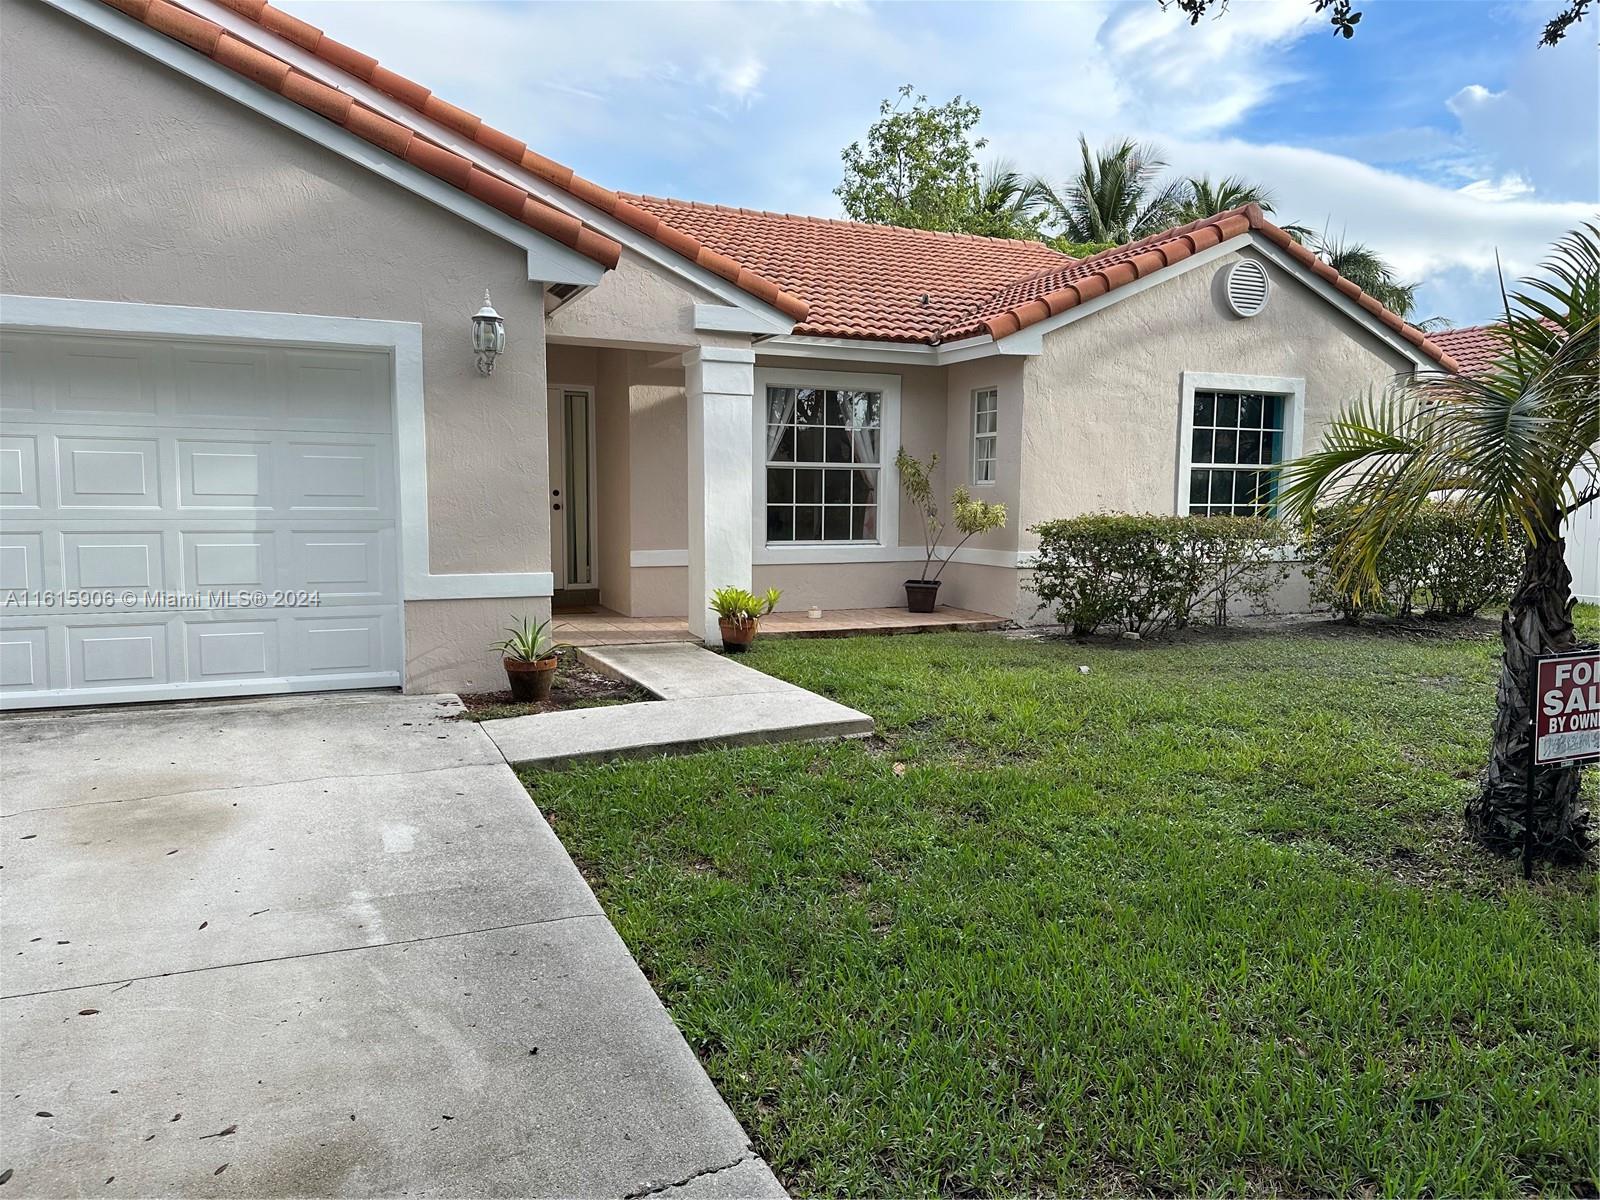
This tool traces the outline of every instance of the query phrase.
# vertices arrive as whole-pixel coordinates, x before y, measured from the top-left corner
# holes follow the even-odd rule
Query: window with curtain
[[[873,391],[776,386],[767,388],[766,457],[766,526],[768,543],[840,543],[877,541],[881,456],[882,395]]]
[[[1282,461],[1287,397],[1273,394],[1213,391],[1195,391],[1193,401],[1193,422],[1189,492],[1189,513],[1197,515],[1234,516],[1271,515],[1276,503],[1275,473],[1270,468]]]
[[[998,421],[998,389],[986,388],[973,392],[973,405],[972,482],[976,484],[993,483],[996,478],[996,456]]]

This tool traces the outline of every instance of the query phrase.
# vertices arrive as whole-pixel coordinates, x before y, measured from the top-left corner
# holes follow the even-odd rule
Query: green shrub
[[[1460,505],[1432,502],[1402,525],[1387,542],[1376,563],[1376,585],[1358,589],[1352,585],[1343,560],[1343,529],[1351,514],[1337,505],[1318,512],[1306,545],[1306,563],[1313,601],[1327,606],[1350,622],[1373,612],[1405,617],[1417,615],[1445,618],[1467,617],[1490,603],[1505,600],[1515,589],[1525,554],[1519,538],[1485,538]]]
[[[1272,593],[1287,579],[1290,569],[1283,556],[1289,539],[1279,522],[1261,518],[1099,514],[1044,522],[1030,528],[1041,540],[1029,588],[1040,600],[1036,612],[1048,609],[1075,635],[1086,635],[1109,624],[1141,633],[1191,625],[1198,619],[1226,625],[1231,603],[1246,598],[1256,611],[1268,611]]]

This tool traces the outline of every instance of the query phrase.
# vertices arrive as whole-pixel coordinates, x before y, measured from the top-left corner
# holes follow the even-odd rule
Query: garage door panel
[[[0,688],[16,692],[34,692],[46,690],[50,683],[48,644],[49,634],[46,627],[15,624],[8,621],[0,632]]]
[[[97,438],[73,436],[57,438],[57,459],[59,471],[59,503],[61,507],[141,508],[154,509],[161,507],[159,443],[152,439]]]
[[[160,531],[107,530],[103,531],[69,532],[61,534],[62,554],[62,585],[69,589],[129,589],[148,590],[161,589],[167,586],[163,560],[162,535]]]
[[[217,531],[184,532],[181,536],[184,591],[191,592],[219,588],[248,588],[273,589],[278,587],[278,573],[276,565],[276,533],[269,530]]]
[[[189,508],[269,509],[273,503],[273,447],[269,441],[235,442],[178,440],[179,505]]]
[[[381,669],[386,659],[387,625],[393,618],[388,614],[348,610],[329,615],[305,615],[294,620],[295,658],[307,675],[365,673]]]
[[[377,512],[381,495],[388,490],[380,458],[387,453],[387,443],[293,442],[286,447],[284,491],[291,509],[296,511],[319,510],[330,512]]]
[[[38,359],[43,352],[43,341],[40,335],[17,334],[0,339],[0,412],[28,419],[36,413],[41,402],[38,393]]]
[[[299,429],[348,428],[384,432],[390,427],[388,384],[381,360],[331,351],[291,350],[284,353],[284,379],[287,423]]]
[[[107,338],[54,339],[54,411],[58,413],[121,418],[154,416],[158,411],[157,377],[165,349],[161,343]]]
[[[21,532],[8,530],[0,534],[0,592],[41,590],[47,586],[43,569],[44,535],[38,532]]]
[[[122,622],[109,620],[68,626],[69,686],[75,688],[100,688],[160,684],[168,681],[167,642],[168,631],[166,623]]]
[[[370,603],[393,596],[394,588],[388,536],[381,530],[328,530],[315,532],[296,531],[290,534],[291,564],[288,587],[317,593],[324,600],[358,600]]]
[[[39,438],[31,435],[11,434],[0,437],[0,507],[7,509],[36,509],[40,507],[39,468]]]
[[[282,408],[272,376],[272,359],[269,351],[255,348],[183,347],[174,353],[174,414],[187,421],[197,418],[218,418],[233,424],[264,422],[274,425],[282,418]]]
[[[186,620],[184,624],[187,654],[187,678],[198,681],[213,681],[227,679],[271,678],[282,675],[279,660],[279,641],[282,621],[272,618],[259,620],[217,621]]]
[[[7,515],[0,536],[0,590],[15,601],[17,592],[65,592],[69,598],[0,611],[0,705],[51,705],[397,684],[403,651],[389,358],[377,353],[4,331],[0,399],[8,415],[0,445],[0,503]],[[316,604],[294,601],[296,592],[315,594]]]

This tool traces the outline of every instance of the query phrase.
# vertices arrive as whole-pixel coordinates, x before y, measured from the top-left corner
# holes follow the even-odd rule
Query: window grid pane
[[[769,387],[767,391],[767,542],[877,542],[878,484],[881,446],[882,394],[851,389]]]
[[[1282,457],[1286,397],[1277,394],[1211,391],[1194,393],[1189,511],[1196,515],[1244,516],[1269,515],[1275,510],[1276,474],[1266,469],[1280,462]]]
[[[973,398],[971,480],[974,484],[995,482],[997,473],[998,389],[987,388],[974,391]]]

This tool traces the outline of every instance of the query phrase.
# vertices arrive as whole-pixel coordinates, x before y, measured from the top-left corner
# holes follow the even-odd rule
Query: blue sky
[[[1417,314],[1473,324],[1496,315],[1495,252],[1513,274],[1531,269],[1553,237],[1599,211],[1600,16],[1578,25],[1559,49],[1537,47],[1538,32],[1559,0],[1367,0],[1356,38],[1338,39],[1306,0],[1234,0],[1228,14],[1193,27],[1152,0],[1070,0],[1064,3],[537,3],[410,0],[283,0],[284,6],[602,184],[618,189],[785,211],[838,216],[839,150],[866,131],[880,100],[908,82],[938,101],[959,93],[981,105],[987,156],[1005,157],[1030,174],[1060,175],[1070,166],[1080,129],[1093,141],[1125,135],[1158,142],[1175,171],[1243,175],[1273,188],[1279,217],[1369,242],[1422,286]]]

